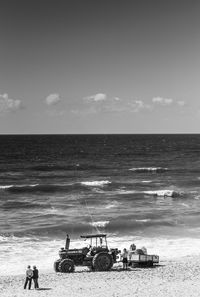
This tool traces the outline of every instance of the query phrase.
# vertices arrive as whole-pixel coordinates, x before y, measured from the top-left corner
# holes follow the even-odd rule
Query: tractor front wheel
[[[59,265],[61,261],[61,259],[59,259],[55,261],[54,264],[54,268],[55,272],[59,272]]]
[[[92,263],[94,270],[99,271],[106,271],[110,270],[113,265],[113,260],[111,255],[107,253],[103,252],[99,252],[101,253],[96,254],[93,259],[93,263]]]
[[[61,260],[61,261],[58,266],[59,271],[63,273],[69,273],[74,272],[74,262],[70,259],[65,259]]]

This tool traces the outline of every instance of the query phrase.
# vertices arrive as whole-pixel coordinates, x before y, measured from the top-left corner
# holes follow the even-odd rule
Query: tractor
[[[85,235],[79,236],[85,240],[90,240],[90,244],[82,248],[78,249],[69,249],[70,239],[68,234],[66,240],[65,248],[61,248],[59,251],[59,259],[54,262],[54,270],[57,272],[67,273],[74,272],[76,266],[85,266],[89,267],[93,271],[107,271],[111,269],[114,263],[116,263],[117,255],[121,252],[117,249],[108,249],[106,234],[94,234],[92,235]]]

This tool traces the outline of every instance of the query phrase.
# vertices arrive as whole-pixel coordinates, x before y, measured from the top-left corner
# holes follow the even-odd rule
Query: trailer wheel
[[[136,268],[139,267],[139,264],[134,262],[132,262],[131,266],[132,268]]]
[[[148,261],[147,263],[147,267],[153,267],[153,262],[152,261]]]
[[[69,273],[74,272],[74,262],[70,259],[65,259],[61,260],[61,261],[58,266],[59,271],[63,273]]]
[[[61,261],[61,259],[59,259],[55,261],[54,264],[54,270],[55,272],[59,272],[59,264]]]
[[[92,264],[92,265],[94,269],[94,270],[99,271],[106,271],[110,270],[113,265],[113,260],[111,255],[105,252],[101,252],[97,254],[96,254],[93,259]]]

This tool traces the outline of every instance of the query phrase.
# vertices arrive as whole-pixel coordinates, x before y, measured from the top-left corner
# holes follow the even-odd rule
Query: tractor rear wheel
[[[58,266],[59,271],[63,273],[69,273],[74,272],[74,264],[73,260],[69,259],[65,259],[61,260],[61,261]]]
[[[113,260],[111,255],[105,252],[101,252],[97,254],[96,254],[93,259],[92,263],[94,270],[99,271],[106,271],[110,270],[113,265]]]
[[[55,272],[59,272],[59,265],[61,261],[61,259],[59,259],[55,261],[54,264],[54,268]]]

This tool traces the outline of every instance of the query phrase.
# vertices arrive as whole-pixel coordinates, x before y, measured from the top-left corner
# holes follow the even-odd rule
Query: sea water
[[[200,204],[200,135],[0,135],[0,275],[7,274],[23,273],[27,265],[37,265],[40,271],[53,271],[53,263],[58,257],[59,247],[64,247],[66,232],[71,236],[71,247],[81,247],[86,246],[88,242],[81,242],[80,235],[86,234],[107,233],[109,247],[128,248],[134,242],[138,248],[145,246],[150,254],[158,254],[161,260],[172,259],[189,255],[199,255],[200,245],[200,228],[199,224]]]

